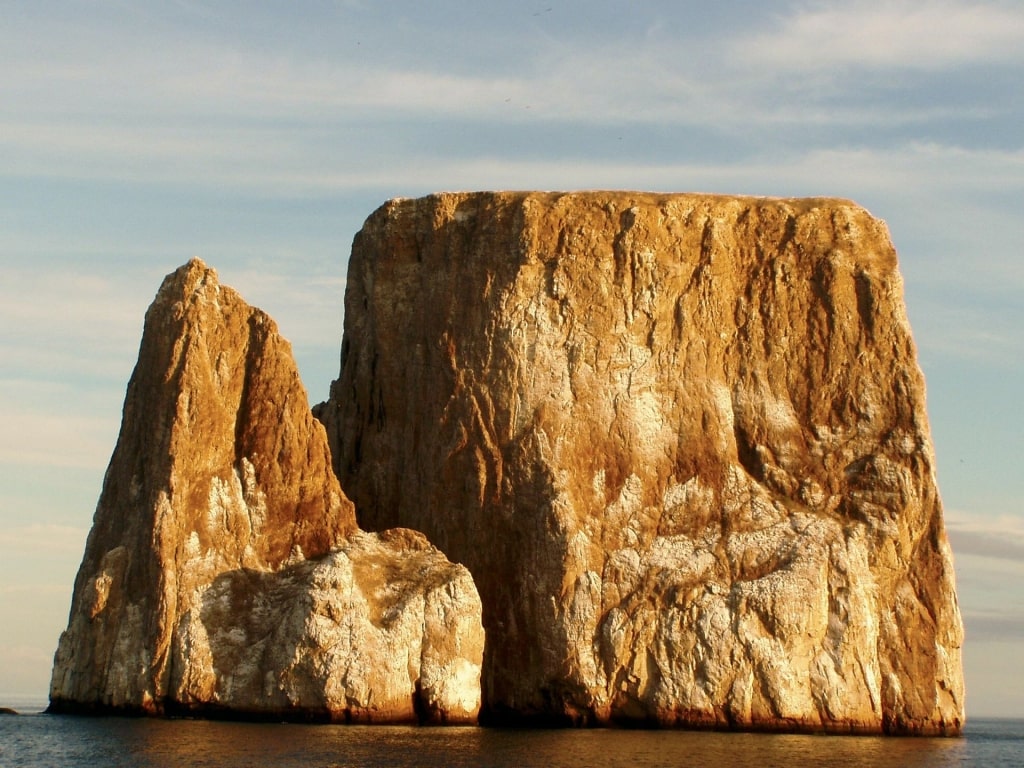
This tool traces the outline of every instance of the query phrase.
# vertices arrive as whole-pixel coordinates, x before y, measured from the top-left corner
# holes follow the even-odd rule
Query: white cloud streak
[[[67,419],[67,426],[82,421],[83,405],[91,402],[91,384],[102,381],[123,387],[133,364],[139,340],[145,306],[155,291],[155,286],[142,286],[137,274],[104,269],[102,260],[50,271],[37,269],[33,258],[11,253],[11,260],[19,265],[0,268],[0,350],[10,367],[0,378],[0,385],[8,396],[0,402],[0,410],[22,428],[34,423],[51,438],[60,431],[60,421]],[[10,451],[17,452],[16,445],[27,439],[46,451],[45,442],[35,440],[32,429],[28,433],[5,429],[0,444],[10,444]],[[47,390],[44,383],[58,376],[65,382],[55,390]],[[31,409],[11,412],[14,402],[34,402]],[[59,452],[63,441],[52,444],[49,450]],[[75,388],[66,380],[70,377],[79,384]],[[70,464],[80,464],[81,456]]]
[[[79,527],[47,523],[35,523],[30,525],[0,527],[0,550],[6,550],[10,552],[30,553],[34,556],[41,556],[45,554],[67,555],[76,557],[81,555],[87,531]],[[38,589],[59,591],[62,596],[68,591],[68,585],[49,586],[35,584],[21,585],[0,585],[0,594],[21,593]]]
[[[970,556],[1007,561],[1024,567],[1024,518],[1016,515],[1004,515],[996,517],[986,517],[956,513],[947,513],[946,518],[947,531],[955,554],[959,556]]]
[[[69,414],[56,414],[42,410],[30,410],[18,404],[0,406],[0,419],[4,424],[4,438],[0,440],[0,462],[11,465],[45,467],[55,470],[74,468],[102,470],[109,460],[117,432],[117,417],[77,416]]]
[[[498,188],[521,187],[571,188],[612,186],[690,189],[693,179],[706,186],[742,183],[781,191],[794,186],[824,190],[884,190],[891,193],[940,190],[1003,192],[1024,187],[1024,150],[976,150],[935,143],[916,143],[886,148],[810,149],[800,155],[790,150],[773,157],[756,157],[733,163],[715,162],[653,163],[610,157],[578,159],[525,159],[488,156],[453,158],[404,154],[409,164],[374,162],[383,150],[370,147],[362,162],[349,163],[347,157],[325,158],[314,145],[292,155],[287,138],[274,150],[277,138],[242,136],[236,142],[231,135],[197,137],[193,153],[188,141],[161,144],[132,135],[96,131],[94,144],[86,132],[66,154],[56,154],[45,130],[15,130],[9,144],[19,147],[25,170],[81,178],[133,180],[143,175],[148,182],[194,183],[242,189],[272,188],[279,195],[314,195],[368,189],[453,188]],[[49,146],[50,162],[39,156],[44,146]],[[19,169],[19,160],[8,165]]]
[[[1024,604],[1016,587],[1024,576],[1024,517],[1017,515],[984,516],[949,510],[946,514],[946,525],[956,563],[959,601],[963,611],[967,650],[989,643],[1019,643],[1024,636]],[[979,676],[984,675],[974,654],[966,654],[965,659],[967,678],[977,669]],[[996,680],[978,681],[983,686],[994,685]]]
[[[325,147],[357,176],[380,164],[375,158],[397,148],[375,146],[374,127],[359,121],[464,120],[486,131],[544,121],[554,125],[575,122],[674,125],[749,136],[793,127],[922,125],[948,118],[984,120],[990,108],[896,102],[824,104],[797,79],[780,90],[774,74],[799,66],[819,71],[844,63],[891,67],[910,62],[958,62],[966,56],[1001,56],[1024,51],[1024,12],[1010,7],[945,1],[905,2],[809,6],[780,21],[780,29],[681,55],[674,40],[629,40],[595,50],[578,41],[543,40],[511,74],[478,74],[449,71],[442,56],[416,67],[343,52],[331,57],[304,55],[302,51],[267,51],[179,33],[169,40],[138,39],[94,29],[81,40],[78,30],[53,23],[52,58],[40,58],[33,48],[15,44],[0,60],[16,77],[0,82],[0,167],[5,173],[157,181],[185,181],[219,178],[229,183],[256,183],[276,166],[300,172],[322,166]],[[748,62],[743,72],[730,65],[735,60]],[[361,152],[343,151],[348,143],[358,143]]]
[[[768,67],[777,71],[820,73],[827,68],[878,69],[899,68],[923,70],[938,70],[969,64],[1011,60],[1019,62],[1024,56],[1024,10],[1017,4],[948,0],[846,0],[842,2],[807,3],[791,16],[779,19],[776,28],[733,42],[733,51],[750,66]]]
[[[995,364],[1004,369],[1020,370],[1020,361],[1024,359],[1024,340],[1020,333],[1021,311],[1014,313],[988,307],[977,301],[954,304],[925,297],[921,302],[918,340],[924,352],[941,355],[948,360],[957,360],[964,364],[983,362]],[[1016,290],[1016,286],[1024,285],[1023,264],[1017,263],[1003,270],[992,264],[979,264],[976,273],[962,278],[963,286]],[[947,265],[937,265],[935,269],[947,272],[953,271]],[[951,274],[949,280],[955,280]]]

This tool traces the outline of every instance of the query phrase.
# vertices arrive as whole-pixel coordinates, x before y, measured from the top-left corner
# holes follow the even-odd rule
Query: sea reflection
[[[778,767],[821,766],[965,766],[967,740],[717,733],[709,732],[608,730],[521,730],[226,723],[205,721],[102,718],[97,719],[38,715],[19,719],[18,735],[34,747],[19,760],[0,759],[2,765],[129,766],[156,768],[187,766],[311,768],[434,766],[467,766],[573,768],[580,766],[695,766]]]

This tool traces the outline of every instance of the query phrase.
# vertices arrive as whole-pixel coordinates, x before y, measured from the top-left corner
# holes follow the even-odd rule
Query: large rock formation
[[[487,637],[483,678],[485,722],[623,723],[802,730],[958,734],[963,719],[962,634],[925,410],[924,386],[905,314],[895,252],[883,224],[850,202],[592,192],[455,194],[389,202],[370,217],[356,238],[349,267],[341,374],[318,414],[328,427],[337,471],[365,526],[419,528],[450,557],[469,565],[482,596]]]
[[[127,391],[120,437],[111,460],[75,587],[68,629],[60,639],[51,682],[51,711],[169,712],[363,721],[474,721],[479,705],[479,678],[483,644],[479,598],[466,568],[451,564],[418,533],[398,530],[376,535],[357,531],[353,507],[337,485],[323,427],[313,418],[288,345],[267,315],[247,305],[232,289],[218,285],[215,272],[196,259],[166,278],[147,314],[139,360]]]

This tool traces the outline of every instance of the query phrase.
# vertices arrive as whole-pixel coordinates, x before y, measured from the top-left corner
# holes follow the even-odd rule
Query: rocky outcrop
[[[68,628],[60,640],[53,670],[50,711],[97,711],[200,714],[373,722],[475,722],[483,641],[478,594],[465,567],[451,564],[419,534],[400,530],[371,535],[357,530],[353,507],[332,473],[326,433],[312,415],[288,345],[267,315],[247,305],[233,290],[218,284],[216,273],[196,259],[167,277],[148,312],[137,365],[128,388],[121,427],[76,582]]]
[[[619,723],[895,733],[958,733],[963,720],[962,631],[935,476],[922,379],[904,310],[897,261],[884,224],[850,202],[594,192],[455,194],[389,202],[371,216],[356,238],[349,267],[341,374],[318,414],[328,427],[337,472],[365,527],[413,527],[471,570],[481,594],[488,640],[483,675],[485,722]]]

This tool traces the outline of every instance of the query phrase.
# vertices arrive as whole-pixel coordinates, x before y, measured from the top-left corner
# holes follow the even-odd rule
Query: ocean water
[[[0,768],[97,766],[155,768],[193,766],[228,768],[322,768],[430,766],[468,766],[570,768],[581,766],[677,766],[787,768],[806,766],[858,766],[943,768],[947,766],[1024,766],[1024,720],[970,720],[963,739],[937,739],[753,734],[673,731],[591,730],[526,730],[236,723],[204,721],[56,716],[33,713],[0,717]]]

